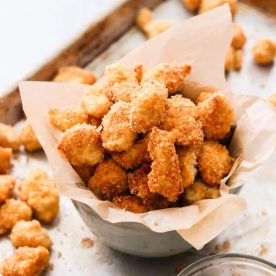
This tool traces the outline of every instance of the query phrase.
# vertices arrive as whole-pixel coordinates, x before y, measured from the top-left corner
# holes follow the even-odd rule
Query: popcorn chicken
[[[271,94],[271,95],[267,97],[267,101],[273,105],[276,106],[276,93],[275,93]]]
[[[151,167],[151,171],[148,177],[148,184],[150,191],[154,193],[158,193],[163,196],[171,202],[175,202],[182,191],[181,175],[179,165],[178,156],[177,156],[174,144],[175,138],[173,134],[169,132],[154,127],[151,132],[149,138],[149,143],[148,148],[150,156],[153,161]]]
[[[10,148],[14,151],[18,151],[20,146],[20,140],[19,136],[15,130],[12,126],[1,123],[0,124],[0,146],[6,148]]]
[[[36,218],[43,223],[50,223],[57,217],[59,209],[59,195],[54,182],[48,175],[46,172],[40,169],[36,169],[31,171],[29,175],[20,183],[19,188],[19,194],[20,198],[28,204],[32,209]]]
[[[7,173],[10,169],[12,165],[11,162],[11,160],[13,156],[12,150],[9,148],[4,148],[0,147],[0,173]]]
[[[242,49],[247,40],[247,37],[246,37],[242,28],[242,27],[236,24],[233,24],[232,31],[233,31],[233,35],[231,44],[234,49]]]
[[[41,246],[50,249],[52,245],[52,242],[50,237],[46,230],[42,228],[39,222],[40,221],[34,220],[30,221],[26,221],[20,220],[22,221],[17,222],[13,228],[9,237],[12,243],[15,247],[25,247],[23,246],[32,247],[37,247]]]
[[[150,39],[160,34],[173,26],[173,23],[167,20],[153,20],[144,26],[143,30],[149,39]]]
[[[113,198],[112,202],[117,206],[122,209],[135,213],[143,213],[147,212],[147,208],[146,207],[143,203],[142,200],[136,197],[127,195],[121,195],[123,196],[118,196],[114,198]]]
[[[202,124],[204,133],[207,139],[220,139],[224,137],[230,130],[234,117],[234,112],[229,101],[226,97],[223,92],[219,91],[215,93],[210,93],[206,94],[206,98],[208,98],[203,101],[199,101],[198,106],[199,118]]]
[[[88,121],[88,117],[86,113],[82,110],[78,108],[73,109],[69,108],[63,109],[51,108],[48,112],[49,117],[51,125],[54,127],[63,132],[69,129],[78,124],[87,123]]]
[[[200,153],[198,161],[198,168],[201,175],[203,181],[210,185],[220,185],[220,182],[223,177],[228,174],[233,164],[233,159],[230,155],[226,147],[214,141],[208,141],[203,143]]]
[[[153,20],[152,12],[147,8],[143,8],[139,10],[137,15],[136,18],[136,24],[139,29],[144,30],[145,26]]]
[[[111,106],[110,110],[104,117],[102,121],[103,130],[102,135],[103,147],[110,151],[123,151],[127,150],[131,148],[137,136],[135,132],[131,129],[129,120],[130,108],[130,104],[120,101]]]
[[[229,4],[232,15],[233,16],[236,14],[237,10],[237,0],[201,0],[201,3],[199,13],[203,13],[213,9],[222,5],[226,3]]]
[[[208,186],[204,183],[200,181],[195,181],[194,184],[185,189],[183,195],[184,201],[189,204],[193,204],[197,202],[198,201],[205,199],[214,199],[220,197],[220,193],[218,187],[210,187]]]
[[[16,181],[12,176],[8,175],[0,175],[0,204],[4,202],[6,200],[12,195],[14,187],[15,187]]]
[[[188,10],[193,12],[197,10],[198,10],[199,7],[201,3],[201,0],[182,0],[183,3]]]
[[[139,86],[137,82],[127,81],[123,82],[122,82],[114,84],[108,91],[108,96],[110,100],[114,102],[118,102],[120,100],[126,102],[131,102],[131,101],[137,94],[139,90]]]
[[[234,55],[234,70],[240,70],[242,66],[243,60],[243,54],[242,50],[235,50]]]
[[[113,153],[112,156],[113,160],[118,164],[125,169],[132,169],[137,167],[143,164],[143,163],[147,163],[151,161],[150,160],[149,154],[147,149],[148,145],[148,138],[146,135],[146,137],[136,142],[129,150],[117,153]]]
[[[64,132],[58,145],[58,150],[65,155],[65,156],[70,163],[75,166],[89,165],[92,166],[102,161],[104,157],[104,150],[101,144],[101,135],[99,131],[93,126],[86,124],[79,124],[69,129]]]
[[[89,179],[94,172],[96,168],[94,167],[96,166],[74,166],[74,169],[83,181],[86,185],[87,184]]]
[[[26,247],[22,247],[16,250],[13,255],[7,258],[1,263],[0,267],[0,271],[2,276],[39,276],[46,268],[48,264],[50,256],[49,255],[49,251],[45,248],[40,246],[35,248]]]
[[[268,39],[263,39],[261,40],[260,40],[254,45],[253,50],[253,57],[255,62],[261,65],[264,65],[272,63],[275,57],[276,53],[276,43]]]
[[[154,126],[159,126],[164,120],[165,111],[168,93],[166,88],[161,82],[155,81],[150,81],[142,83],[141,89],[135,98],[132,102],[130,114],[130,121],[131,129],[135,132],[140,132],[144,133],[150,130]]]
[[[89,180],[88,186],[98,197],[104,200],[110,200],[114,197],[125,193],[128,191],[127,178],[127,173],[120,167],[111,159],[104,161],[98,165],[93,176]]]
[[[31,152],[36,151],[42,149],[42,147],[35,134],[31,126],[31,125],[26,122],[25,123],[23,127],[20,132],[20,141],[27,151]]]
[[[61,67],[58,71],[57,75],[54,77],[53,81],[56,82],[68,82],[77,83],[90,84],[90,85],[96,82],[96,76],[91,72],[87,70],[85,70],[79,67],[73,66],[64,66],[66,67]]]
[[[226,54],[225,62],[224,67],[226,72],[228,72],[233,69],[234,69],[234,63],[235,51],[233,47],[229,47]]]
[[[23,220],[31,220],[32,215],[32,211],[31,209],[25,202],[13,199],[8,199],[0,208],[0,235],[4,234],[10,230],[18,221]]]

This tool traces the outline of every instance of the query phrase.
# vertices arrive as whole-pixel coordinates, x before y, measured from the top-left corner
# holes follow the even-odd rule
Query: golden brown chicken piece
[[[231,46],[230,46],[227,51],[225,61],[224,68],[226,72],[228,72],[234,69],[234,63],[235,55],[235,51],[233,47]]]
[[[54,77],[53,81],[56,82],[66,82],[77,83],[90,84],[90,85],[96,82],[96,76],[91,72],[87,70],[83,69],[79,67],[73,66],[64,66],[66,67],[61,67],[58,71],[57,75]]]
[[[23,127],[20,132],[20,139],[22,144],[25,148],[27,151],[32,152],[42,149],[42,147],[35,134],[31,126],[31,125],[26,122],[25,123]]]
[[[78,124],[87,123],[88,121],[88,117],[86,113],[82,110],[78,108],[73,108],[75,109],[69,108],[63,109],[51,108],[48,112],[49,117],[51,125],[54,127],[58,129],[63,132],[69,129]]]
[[[104,161],[98,165],[93,176],[89,180],[88,187],[101,199],[106,200],[110,200],[114,197],[125,193],[128,191],[127,178],[127,173],[120,167],[111,159]]]
[[[96,166],[74,166],[74,169],[83,181],[86,185],[87,184],[89,179],[93,174],[95,172]]]
[[[203,132],[201,122],[197,119],[198,115],[197,113],[197,109],[195,105],[190,99],[184,98],[180,95],[177,95],[167,100],[166,110],[164,123],[163,123],[161,128],[171,132],[175,135],[176,139],[176,144],[184,146],[188,146],[192,145],[196,146],[202,144],[203,140]]]
[[[143,203],[141,199],[137,197],[128,195],[121,195],[123,196],[118,196],[114,198],[113,198],[112,202],[117,206],[122,209],[135,213],[143,213],[147,212],[147,208],[146,207]]]
[[[31,220],[32,215],[32,211],[30,207],[24,202],[18,200],[12,199],[8,199],[0,208],[0,235],[4,234],[10,230],[18,221],[23,220]]]
[[[12,176],[8,175],[0,175],[0,204],[2,203],[12,195],[14,187],[15,187],[16,181]]]
[[[20,183],[19,188],[19,193],[20,198],[28,204],[32,209],[36,218],[43,223],[50,223],[57,217],[59,209],[59,195],[54,182],[47,174],[46,172],[40,169],[36,169],[31,171],[29,175]]]
[[[49,255],[49,251],[45,248],[40,246],[35,248],[26,247],[22,247],[16,250],[13,255],[7,258],[1,263],[0,267],[0,271],[2,276],[39,276],[46,268],[48,264],[50,256]]]
[[[198,10],[199,6],[200,6],[201,0],[182,0],[183,3],[188,10],[193,12],[197,10]]]
[[[8,148],[4,148],[0,147],[0,173],[8,173],[12,165],[11,162],[13,156],[12,149]]]
[[[232,40],[231,44],[233,48],[238,49],[242,49],[247,40],[247,37],[246,37],[242,28],[242,27],[237,24],[233,24],[232,30],[233,34]]]
[[[243,61],[243,54],[242,50],[235,50],[234,55],[234,70],[238,70],[237,71],[241,69]]]
[[[183,195],[184,201],[189,204],[192,204],[198,201],[205,199],[214,199],[220,197],[219,187],[211,187],[205,184],[204,182],[200,181],[195,181],[194,184],[185,189]]]
[[[224,137],[230,130],[234,117],[234,111],[229,101],[226,97],[224,93],[220,91],[214,93],[206,93],[206,99],[198,103],[199,118],[202,124],[203,129],[205,137],[211,139],[220,139]],[[200,96],[201,99],[204,96]]]
[[[139,29],[144,30],[145,26],[153,20],[152,12],[147,8],[143,8],[139,10],[137,15],[136,18],[136,24]]]
[[[146,136],[146,137],[136,142],[129,150],[117,153],[112,154],[112,157],[115,162],[125,169],[132,169],[137,167],[143,164],[143,163],[147,163],[150,162],[150,159],[147,147],[148,147],[148,136]]]
[[[267,101],[273,105],[276,106],[276,93],[275,93],[271,94],[271,95],[267,97]]]
[[[109,99],[113,102],[117,102],[120,100],[124,102],[131,102],[132,99],[136,96],[139,91],[139,86],[137,82],[129,81],[123,81],[125,82],[115,83],[108,91],[108,95]]]
[[[18,134],[14,128],[12,126],[1,123],[0,124],[0,146],[6,148],[10,148],[14,151],[18,151],[20,146],[20,139]]]
[[[143,29],[143,30],[147,36],[148,39],[150,39],[162,33],[173,26],[173,23],[167,20],[152,20],[152,21],[145,25]]]
[[[150,130],[154,126],[158,126],[164,121],[166,104],[168,95],[167,90],[164,85],[160,82],[156,81],[149,81],[151,82],[146,82],[142,84],[141,89],[135,98],[132,102],[130,114],[130,119],[131,129],[135,132],[140,132],[144,133]]]
[[[171,202],[175,202],[180,194],[183,190],[182,185],[179,163],[174,144],[175,138],[173,134],[169,132],[154,127],[151,132],[149,138],[149,143],[148,148],[150,156],[153,161],[151,167],[151,171],[148,177],[148,185],[151,192],[160,194],[162,195]]]
[[[123,151],[127,150],[131,148],[137,136],[135,132],[131,129],[129,120],[130,108],[130,104],[120,101],[111,106],[110,110],[104,117],[102,121],[103,130],[102,135],[103,147],[110,151]]]
[[[233,17],[237,12],[237,0],[201,0],[201,3],[199,13],[203,13],[218,7],[226,3],[229,4],[232,15]]]
[[[95,126],[90,125],[86,124],[79,124],[64,132],[58,145],[59,152],[62,152],[70,163],[75,166],[89,165],[92,166],[102,161],[104,157],[104,150],[101,144],[102,143],[101,138],[101,133],[97,130]]]
[[[222,178],[227,175],[231,168],[233,163],[233,159],[230,155],[226,147],[214,141],[208,141],[203,143],[198,160],[198,168],[201,175],[203,181],[210,185],[219,185]]]
[[[264,65],[272,63],[275,57],[276,53],[276,42],[275,44],[272,40],[266,39],[261,39],[254,45],[253,50],[253,57],[255,62],[261,65]]]
[[[23,246],[31,247],[35,247],[42,246],[48,249],[50,249],[52,245],[52,242],[50,237],[46,230],[42,228],[39,222],[40,221],[34,220],[30,221],[26,221],[20,220],[22,221],[17,222],[13,228],[9,237],[12,243],[15,247],[25,247]]]

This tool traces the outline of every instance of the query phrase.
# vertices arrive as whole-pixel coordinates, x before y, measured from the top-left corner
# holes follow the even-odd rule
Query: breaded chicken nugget
[[[184,146],[197,145],[202,144],[203,140],[203,132],[201,122],[197,120],[197,110],[195,104],[189,99],[184,98],[180,95],[177,95],[167,100],[165,119],[162,125],[162,129],[164,129],[171,132],[175,134],[176,140],[176,144]]]
[[[61,67],[58,71],[57,75],[54,77],[53,81],[56,82],[68,82],[77,83],[90,84],[90,85],[96,82],[96,76],[91,72],[87,70],[83,69],[79,67],[73,66],[64,66],[66,67]]]
[[[201,0],[182,0],[183,3],[187,9],[193,12],[197,10],[198,10],[199,6],[200,6]]]
[[[2,276],[39,276],[46,268],[48,264],[50,256],[49,255],[49,251],[45,248],[40,246],[35,248],[26,247],[22,247],[16,250],[13,255],[7,258],[1,263],[0,267],[0,271]]]
[[[168,29],[173,26],[173,23],[167,20],[153,20],[144,26],[143,30],[149,39],[154,37],[160,34]]]
[[[234,55],[234,70],[238,71],[239,70],[241,69],[243,61],[243,54],[242,50],[235,50]]]
[[[30,221],[26,221],[20,220],[22,221],[17,222],[13,228],[9,237],[12,243],[15,247],[22,247],[26,246],[31,247],[35,247],[42,246],[48,249],[50,249],[52,245],[52,242],[50,237],[46,230],[42,228],[39,222],[40,221],[34,220]]]
[[[53,221],[57,216],[59,209],[59,195],[54,182],[47,174],[46,172],[40,169],[36,169],[31,171],[29,175],[20,183],[19,188],[19,194],[20,198],[24,201],[31,207],[34,212],[35,217],[42,223],[49,223]]]
[[[0,146],[6,148],[10,148],[14,151],[20,150],[19,149],[20,145],[20,139],[18,134],[12,126],[1,123],[0,124]]]
[[[0,175],[0,204],[3,203],[6,199],[10,197],[13,192],[14,186],[15,188],[16,181],[12,176],[8,175]]]
[[[234,111],[229,101],[226,97],[224,93],[219,91],[215,93],[207,93],[207,99],[203,101],[198,103],[199,118],[202,124],[204,134],[206,138],[213,139],[220,139],[224,137],[230,130],[234,117]]]
[[[201,181],[195,181],[194,184],[185,189],[183,195],[184,201],[189,204],[192,204],[200,200],[207,199],[214,199],[220,197],[219,187],[210,187],[203,182]]]
[[[23,220],[31,220],[32,215],[32,211],[31,209],[25,202],[13,199],[8,199],[0,208],[0,235],[4,234],[10,230],[18,221]]]
[[[11,162],[13,156],[12,149],[8,148],[4,148],[0,147],[0,173],[7,173],[10,169],[12,165]]]
[[[174,144],[175,138],[173,134],[169,132],[154,127],[151,132],[149,138],[149,143],[148,148],[150,156],[153,161],[151,167],[151,171],[148,177],[148,185],[151,192],[160,194],[162,195],[171,202],[175,202],[178,198],[179,194],[183,191],[181,180],[181,175],[179,165],[178,156],[177,156]]]
[[[198,160],[198,168],[201,175],[203,181],[210,185],[219,185],[221,180],[230,170],[232,166],[233,162],[233,158],[231,158],[227,149],[227,148],[214,141],[207,141],[203,143],[201,148],[200,153]]]
[[[83,181],[86,185],[87,184],[89,179],[93,174],[96,168],[95,166],[74,166],[74,169]]]
[[[226,3],[229,4],[231,12],[233,16],[236,14],[237,10],[237,0],[201,0],[201,3],[199,13],[203,13],[218,7]]]
[[[139,86],[137,82],[129,81],[123,81],[125,82],[115,83],[113,86],[109,88],[108,92],[108,96],[111,101],[116,102],[120,100],[124,102],[131,102],[131,101],[137,94],[139,90]]]
[[[235,51],[233,47],[231,46],[230,46],[227,51],[225,60],[224,67],[225,71],[228,72],[233,69],[234,69],[234,63],[235,55]],[[198,99],[197,101],[199,101]]]
[[[137,197],[128,195],[121,195],[123,196],[118,196],[112,199],[112,202],[117,206],[122,209],[135,213],[143,213],[147,212],[147,208],[146,207],[143,203],[141,199]]]
[[[241,26],[237,25],[238,24],[233,24],[232,30],[233,34],[231,45],[236,49],[242,49],[247,40],[247,39]]]
[[[90,125],[86,124],[79,124],[64,132],[58,145],[58,150],[64,154],[67,159],[72,165],[77,166],[88,165],[92,166],[102,161],[104,157],[104,150],[101,144],[101,133],[97,130],[95,126]]]
[[[27,151],[31,152],[36,151],[42,149],[42,147],[35,134],[31,126],[31,125],[26,122],[25,123],[23,127],[20,132],[20,141]]]
[[[252,53],[253,53],[253,57],[255,62],[262,65],[270,64],[274,59],[276,54],[276,42],[275,44],[272,40],[266,39],[261,39],[254,45]]]
[[[149,82],[153,80],[159,81],[160,82],[164,84],[168,90],[169,95],[173,94],[182,89],[182,86],[186,76],[190,73],[191,69],[191,66],[187,65],[181,65],[162,63],[150,69],[146,70],[145,71],[143,75],[142,82],[142,83]]]
[[[273,105],[276,106],[276,93],[274,93],[272,94],[267,97],[267,101]]]
[[[140,132],[144,133],[150,130],[154,126],[158,126],[164,121],[167,98],[168,95],[166,87],[160,82],[156,81],[149,81],[151,82],[146,82],[142,84],[141,89],[131,104],[130,120],[131,128],[134,132]]]
[[[110,200],[114,197],[125,193],[128,191],[127,178],[127,173],[120,167],[111,159],[104,161],[98,165],[93,176],[89,180],[88,186],[98,197],[104,200]]]
[[[52,126],[58,129],[63,132],[71,128],[75,125],[85,123],[89,122],[88,121],[88,115],[82,110],[78,108],[73,109],[71,108],[62,109],[51,108],[48,112],[50,122]]]
[[[147,8],[141,8],[138,12],[136,18],[136,24],[139,29],[144,30],[145,26],[153,20],[152,12]]]
[[[122,151],[127,150],[131,148],[136,138],[137,134],[131,129],[129,120],[130,108],[130,104],[120,101],[111,106],[110,110],[104,117],[102,121],[103,130],[102,135],[103,147],[110,151]]]
[[[148,151],[148,136],[146,136],[146,137],[136,142],[129,150],[117,153],[113,153],[112,156],[113,160],[122,167],[126,169],[132,169],[137,167],[143,164],[143,163],[147,163],[150,162],[150,159]]]

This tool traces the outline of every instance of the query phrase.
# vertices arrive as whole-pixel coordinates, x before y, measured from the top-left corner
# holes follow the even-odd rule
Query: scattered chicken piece
[[[229,4],[232,15],[233,16],[236,14],[237,10],[237,0],[201,0],[201,4],[200,6],[199,13],[203,13],[213,9],[222,5],[226,3]]]
[[[12,195],[14,187],[15,187],[16,181],[12,176],[8,175],[0,175],[0,204],[4,202]]]
[[[200,6],[201,2],[201,0],[182,0],[182,1],[185,6],[189,11],[194,12],[198,10]]]
[[[154,20],[145,25],[145,26],[143,30],[149,39],[150,39],[162,33],[173,26],[173,23],[167,20]]]
[[[125,195],[121,195],[123,196],[118,196],[114,198],[113,198],[112,202],[117,206],[122,209],[135,213],[143,213],[147,212],[147,208],[146,207],[143,203],[141,199],[133,196]]]
[[[272,63],[275,57],[276,53],[276,43],[268,39],[261,39],[254,45],[253,50],[253,57],[255,62],[261,65],[264,65]]]
[[[242,49],[247,40],[247,37],[246,37],[244,32],[242,28],[242,27],[237,24],[233,24],[232,30],[233,32],[232,42],[231,44],[234,49]]]
[[[242,50],[235,50],[234,55],[234,67],[233,65],[234,70],[238,70],[237,71],[241,69],[243,61],[243,54]]]
[[[20,139],[18,134],[12,126],[1,123],[0,124],[0,146],[6,148],[10,148],[14,151],[18,151],[20,146]]]
[[[141,9],[140,9],[136,17],[136,25],[142,30],[144,30],[145,26],[150,23],[153,19],[152,12],[147,8],[143,8]]]
[[[8,173],[12,165],[11,162],[13,156],[12,149],[8,148],[4,148],[0,147],[0,173]]]
[[[26,122],[25,123],[23,127],[20,132],[20,139],[22,144],[25,148],[27,151],[32,152],[42,149],[42,147],[35,134],[31,126],[31,125]]]
[[[235,51],[233,47],[229,47],[226,54],[225,62],[224,67],[226,72],[228,72],[234,69],[234,63]]]

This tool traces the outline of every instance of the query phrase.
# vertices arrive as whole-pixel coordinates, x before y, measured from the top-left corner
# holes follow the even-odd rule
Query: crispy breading
[[[131,102],[131,101],[139,91],[139,86],[137,82],[131,81],[123,81],[125,82],[115,83],[113,86],[109,88],[108,92],[108,96],[109,98],[112,102],[116,102],[120,100],[124,102]]]
[[[0,235],[4,234],[10,230],[18,221],[23,220],[31,220],[32,215],[32,211],[31,209],[25,202],[13,199],[8,199],[0,208]]]
[[[204,182],[200,181],[195,181],[194,184],[185,189],[183,195],[184,201],[189,204],[192,204],[198,201],[205,199],[214,199],[220,197],[219,187],[211,187],[205,184]]]
[[[0,173],[8,173],[12,165],[11,161],[13,156],[12,149],[8,148],[4,148],[0,147]]]
[[[237,0],[201,0],[201,3],[199,13],[203,13],[218,7],[224,4],[229,4],[231,12],[233,16],[237,13]]]
[[[46,230],[42,228],[39,222],[40,221],[34,220],[30,221],[26,221],[20,220],[22,221],[17,222],[12,229],[11,233],[9,237],[12,243],[15,247],[22,247],[26,246],[31,247],[35,247],[42,246],[48,249],[50,249],[52,245],[52,242],[50,237]]]
[[[267,101],[273,105],[276,106],[276,93],[273,93],[267,97]]]
[[[241,26],[237,24],[233,24],[232,29],[233,34],[232,39],[231,45],[236,49],[242,49],[247,40],[247,37],[245,35],[243,30]]]
[[[198,10],[199,6],[200,6],[201,0],[182,0],[183,3],[188,10],[193,12],[197,10]]]
[[[103,130],[102,135],[103,147],[110,151],[122,151],[127,150],[131,148],[137,136],[135,132],[131,129],[129,119],[130,108],[130,104],[120,101],[111,106],[110,110],[104,117],[102,121]]]
[[[233,47],[231,46],[230,46],[227,51],[225,60],[224,67],[225,71],[228,72],[233,69],[234,69],[234,65],[235,51]]]
[[[142,83],[141,89],[137,95],[134,99],[131,104],[130,119],[131,129],[135,132],[140,132],[144,133],[150,130],[154,126],[158,126],[164,121],[166,105],[168,93],[166,88],[161,82],[155,81],[150,81]]]
[[[96,77],[94,73],[90,71],[83,69],[79,67],[73,66],[67,66],[59,68],[57,75],[53,78],[54,83],[55,82],[68,82],[77,83],[90,84],[90,85],[96,82]]]
[[[112,202],[117,206],[122,209],[135,213],[144,213],[148,211],[146,207],[143,203],[141,199],[137,197],[128,195],[121,195],[123,196],[118,196],[112,199]]]
[[[74,169],[80,177],[84,182],[86,184],[87,184],[89,179],[93,174],[96,168],[96,166],[74,166]]]
[[[138,12],[136,18],[136,24],[139,29],[144,30],[145,26],[153,20],[152,12],[147,8],[141,8]]]
[[[171,21],[165,20],[152,20],[144,26],[143,30],[149,39],[154,37],[160,34],[173,26],[173,24]]]
[[[169,132],[154,127],[151,132],[149,138],[149,143],[148,148],[150,156],[153,161],[151,167],[151,171],[148,177],[148,185],[151,192],[161,194],[171,202],[175,202],[178,198],[180,194],[183,190],[181,180],[181,175],[180,171],[178,158],[174,144],[175,138],[173,134]]]
[[[43,223],[50,223],[57,217],[59,209],[59,195],[54,182],[52,178],[50,178],[44,170],[38,169],[33,169],[29,174],[19,185],[19,194],[20,198],[28,204],[32,209],[36,218]]]
[[[67,109],[50,108],[48,112],[50,122],[52,126],[58,129],[63,132],[71,128],[75,125],[88,122],[88,117],[86,113],[82,110],[79,108],[65,108]]]
[[[0,123],[0,146],[6,148],[10,148],[14,151],[18,151],[20,146],[20,139],[18,134],[14,128],[10,125],[5,125],[7,124]]]
[[[176,140],[176,144],[184,146],[197,145],[202,144],[203,140],[203,132],[201,122],[196,118],[198,117],[197,113],[197,109],[194,103],[190,99],[184,98],[180,95],[177,95],[167,100],[165,119],[162,125],[162,129],[164,129],[171,132],[175,134]]]
[[[269,64],[274,60],[276,53],[276,43],[269,39],[262,39],[258,41],[257,41],[253,48],[253,52],[252,50],[254,61],[257,63],[262,65]]]
[[[203,143],[201,148],[198,160],[198,168],[201,175],[203,181],[210,185],[219,185],[222,178],[229,172],[231,168],[233,163],[233,159],[230,155],[226,147],[214,141],[207,141]]]
[[[224,93],[219,91],[215,93],[208,93],[207,96],[208,98],[203,101],[198,103],[199,118],[202,124],[203,129],[205,137],[211,139],[220,139],[224,137],[230,130],[234,117],[234,111],[229,101],[226,97]]]
[[[132,169],[137,167],[143,164],[143,163],[147,163],[150,162],[150,159],[147,147],[148,147],[148,136],[146,136],[146,137],[136,142],[129,150],[117,153],[113,153],[112,156],[113,160],[122,167],[126,169]]]
[[[8,175],[0,175],[0,204],[2,203],[12,195],[14,187],[15,187],[16,181],[12,176]]]
[[[75,166],[90,165],[92,166],[102,161],[104,157],[104,150],[101,144],[102,143],[101,138],[101,133],[97,130],[95,126],[90,125],[86,124],[78,124],[64,132],[58,145],[58,150],[64,154],[67,159],[71,164]]]
[[[49,251],[45,248],[40,246],[35,248],[26,247],[22,247],[18,249],[9,257],[5,259],[2,262],[0,266],[0,271],[2,276],[39,276],[46,268],[48,264],[50,256]]]
[[[168,95],[173,94],[182,89],[183,83],[185,79],[185,77],[189,74],[191,70],[191,66],[187,65],[180,65],[174,64],[162,63],[150,69],[146,70],[145,71],[143,75],[142,82],[142,83],[149,82],[155,80],[160,82],[164,84],[168,90]]]
[[[25,123],[20,132],[20,141],[27,151],[31,152],[36,151],[42,149],[42,147],[35,134],[30,124],[26,122]]]

